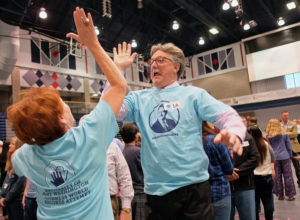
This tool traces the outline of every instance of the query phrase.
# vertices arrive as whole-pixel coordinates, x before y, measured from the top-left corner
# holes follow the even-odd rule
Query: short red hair
[[[60,96],[59,92],[55,89],[50,87],[44,87],[42,88],[32,88],[27,90],[21,91],[19,95],[19,99],[16,103],[12,105],[7,108],[7,113],[8,121],[12,123],[15,133],[18,138],[25,143],[30,144],[44,145],[53,141],[63,136],[65,132],[64,125],[60,122],[60,118],[63,114],[63,105]]]

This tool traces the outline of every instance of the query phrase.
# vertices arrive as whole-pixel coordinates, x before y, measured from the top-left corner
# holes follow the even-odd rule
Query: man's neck
[[[164,89],[173,87],[179,85],[178,81],[176,81],[178,80],[174,81],[167,85],[161,88],[159,88],[155,86],[153,87],[156,89]]]
[[[125,147],[131,145],[135,145],[135,141],[125,144]]]

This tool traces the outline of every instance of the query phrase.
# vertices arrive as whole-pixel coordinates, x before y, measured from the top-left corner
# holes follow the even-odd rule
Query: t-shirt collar
[[[164,89],[171,88],[179,85],[178,81],[176,81],[163,88]],[[159,90],[157,87],[153,86],[154,89]]]

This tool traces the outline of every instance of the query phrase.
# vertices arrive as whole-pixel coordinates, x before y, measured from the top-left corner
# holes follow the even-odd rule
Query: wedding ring
[[[88,18],[84,19],[85,18],[81,17],[82,22],[87,26],[89,25],[89,19]]]

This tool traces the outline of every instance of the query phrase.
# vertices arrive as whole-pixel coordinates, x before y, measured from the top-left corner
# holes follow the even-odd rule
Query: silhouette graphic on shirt
[[[157,120],[152,124],[151,128],[154,132],[159,133],[164,133],[170,131],[175,128],[178,123],[177,121],[177,123],[172,119],[167,117],[169,111],[164,109],[164,104],[160,104],[158,108],[157,107],[156,116]],[[175,111],[177,111],[176,109]]]

